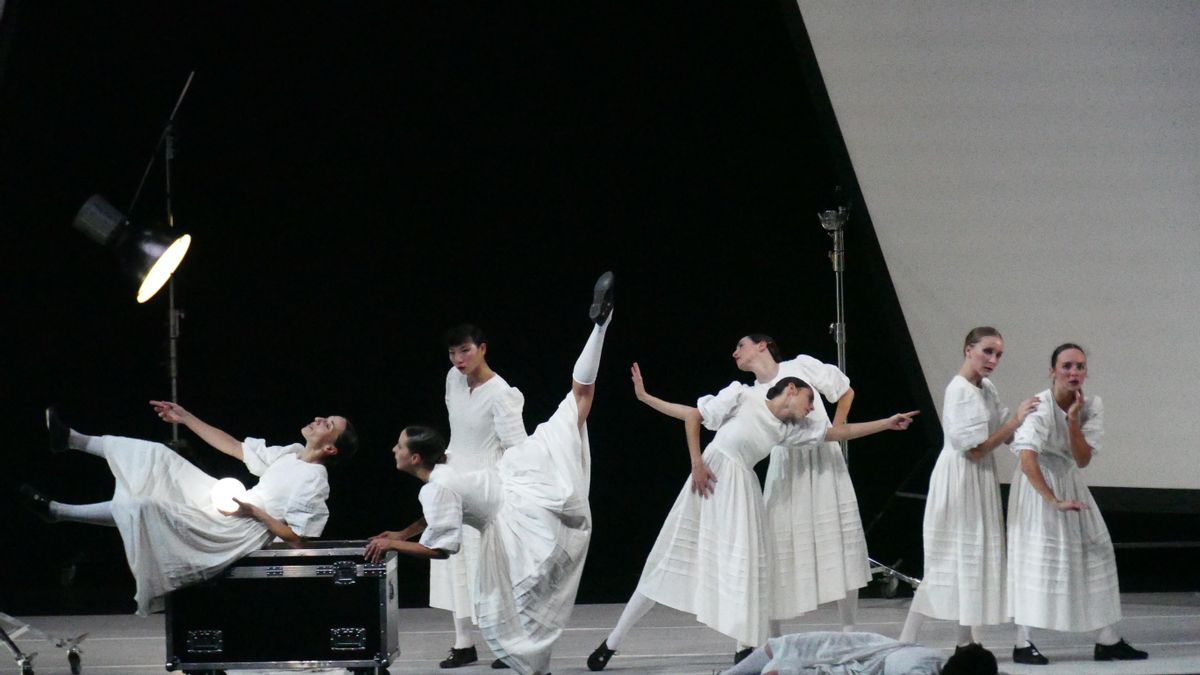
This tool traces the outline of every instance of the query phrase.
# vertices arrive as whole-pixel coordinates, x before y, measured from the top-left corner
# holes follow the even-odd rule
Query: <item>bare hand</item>
[[[920,411],[911,411],[907,413],[896,414],[887,419],[887,428],[891,430],[904,430],[908,428],[911,423],[914,416],[918,415]]]
[[[238,505],[236,509],[228,511],[218,509],[219,512],[226,516],[232,516],[253,518],[258,519],[257,511],[258,507],[250,503],[244,502],[235,497],[232,500]]]
[[[692,491],[706,499],[709,494],[715,492],[716,476],[707,465],[702,462],[692,466]]]
[[[1036,395],[1024,401],[1019,405],[1015,415],[1014,414],[1015,419],[1018,424],[1022,423],[1028,415],[1035,411],[1040,403],[1040,400]]]
[[[1074,400],[1067,411],[1067,417],[1069,421],[1076,422],[1079,420],[1079,416],[1084,404],[1084,397],[1081,389],[1076,392]]]
[[[1089,509],[1089,506],[1085,503],[1072,500],[1058,500],[1056,499],[1053,504],[1054,508],[1060,511],[1081,511]]]
[[[164,421],[170,423],[183,423],[192,416],[188,411],[178,404],[168,401],[158,401],[152,400],[149,402],[156,414]]]
[[[400,539],[400,532],[396,531],[384,531],[379,534],[372,537],[370,539]]]
[[[631,368],[631,378],[634,387],[635,395],[639,401],[645,400],[647,394],[644,386],[644,382],[640,371],[640,367],[638,363],[634,362]]]
[[[364,558],[370,562],[377,562],[381,560],[386,551],[393,548],[390,538],[380,537],[371,538],[364,551]]]

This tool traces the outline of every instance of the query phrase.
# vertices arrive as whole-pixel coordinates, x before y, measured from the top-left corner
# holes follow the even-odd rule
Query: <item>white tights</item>
[[[1101,628],[1096,633],[1096,643],[1103,645],[1110,646],[1116,644],[1120,639],[1119,634],[1115,631],[1115,624]],[[1018,648],[1023,648],[1031,645],[1030,636],[1031,631],[1030,627],[1018,624],[1015,645]]]

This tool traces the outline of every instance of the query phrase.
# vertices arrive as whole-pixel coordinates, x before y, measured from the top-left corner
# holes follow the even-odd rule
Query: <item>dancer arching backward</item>
[[[774,579],[771,636],[780,635],[779,620],[792,618],[816,609],[819,604],[837,601],[843,631],[854,630],[858,588],[865,586],[870,578],[866,543],[855,491],[839,444],[827,440],[798,453],[780,444],[773,448],[763,490],[769,535],[772,539]],[[754,392],[763,392],[784,377],[796,377],[810,384],[815,391],[836,404],[833,426],[845,424],[855,394],[847,378],[837,367],[803,354],[781,363],[780,350],[771,336],[753,333],[738,341],[732,356],[739,370],[755,374]],[[830,424],[823,402],[815,395],[809,419],[817,425]]]
[[[370,540],[364,555],[375,560],[388,548],[416,557],[443,558],[460,550],[465,525],[481,531],[478,569],[474,581],[474,608],[480,631],[492,652],[518,672],[548,674],[552,648],[571,613],[591,534],[591,517],[589,504],[590,452],[585,423],[591,407],[604,336],[611,314],[612,275],[608,272],[597,281],[591,315],[596,324],[572,372],[572,389],[552,416],[525,441],[507,450],[494,470],[460,471],[444,462],[444,445],[436,432],[424,427],[409,427],[401,434],[395,449],[397,468],[426,482],[419,495],[428,525],[419,543],[381,537]]]
[[[450,438],[446,453],[448,465],[461,472],[480,470],[494,472],[504,450],[523,442],[527,437],[522,418],[524,396],[490,368],[487,362],[487,340],[482,330],[470,324],[464,324],[448,330],[446,344],[452,366],[446,375],[445,400],[450,428]],[[447,658],[439,664],[441,668],[455,668],[476,662],[478,658],[472,633],[473,613],[472,584],[478,564],[480,533],[472,526],[464,525],[459,553],[444,560],[432,559],[430,565],[430,607],[452,611],[455,629],[455,641]],[[422,533],[428,523],[423,518],[399,532],[386,531],[377,536],[405,540]],[[497,661],[492,667],[503,667],[503,662]]]
[[[1018,632],[1012,658],[1018,663],[1041,665],[1049,662],[1030,641],[1030,627],[1076,632],[1098,631],[1094,652],[1097,661],[1146,659],[1148,653],[1135,649],[1118,636],[1114,626],[1121,617],[1118,579],[1113,546],[1105,523],[1080,472],[1098,452],[1103,431],[1103,409],[1100,397],[1084,397],[1082,387],[1088,373],[1086,353],[1078,345],[1067,343],[1054,349],[1050,362],[1051,388],[1038,394],[1039,404],[1017,429],[1012,446],[1020,461],[1013,478],[1008,509],[1008,602]]]
[[[931,475],[924,518],[925,574],[916,594],[899,641],[916,642],[921,624],[926,617],[958,621],[957,646],[962,647],[979,640],[972,627],[1006,622],[1009,616],[1005,608],[1005,543],[1004,520],[993,451],[1003,443],[1010,443],[1017,428],[1038,405],[1036,396],[1021,402],[1014,417],[1008,418],[1008,409],[1001,404],[998,392],[988,377],[994,372],[1004,352],[1003,338],[994,327],[974,327],[966,336],[963,349],[964,359],[959,371],[946,388],[943,409],[944,445]]]
[[[136,582],[137,614],[144,615],[162,608],[164,596],[171,591],[212,577],[244,555],[263,546],[275,537],[297,545],[303,538],[320,536],[330,514],[325,503],[330,491],[326,466],[354,455],[358,440],[352,426],[343,416],[318,417],[300,430],[305,443],[270,447],[262,439],[246,438],[243,442],[206,423],[173,402],[150,401],[156,412],[166,422],[181,423],[218,451],[244,461],[250,472],[260,477],[258,483],[236,500],[236,509],[220,513],[213,504],[212,488],[217,481],[162,444],[124,437],[84,435],[68,428],[51,410],[46,411],[52,451],[65,451],[68,447],[104,458],[117,482],[112,501],[83,505],[69,505],[51,501],[28,485],[20,488],[28,506],[50,521],[72,521],[117,527],[122,535],[127,559]]]
[[[751,387],[734,382],[719,395],[700,398],[697,408],[664,401],[646,393],[638,364],[633,364],[632,377],[637,398],[661,413],[684,421],[693,474],[681,490],[648,557],[637,588],[610,636],[589,656],[588,665],[591,670],[603,670],[630,628],[658,602],[695,615],[697,620],[737,640],[739,647],[735,660],[766,641],[771,603],[771,545],[766,532],[762,496],[753,466],[767,456],[773,446],[784,445],[803,453],[805,444],[851,439],[890,429],[907,429],[916,411],[872,422],[832,426],[805,418],[813,409],[813,391],[807,383],[795,377],[783,378],[763,394]],[[704,453],[700,452],[700,424],[716,429],[716,434]]]

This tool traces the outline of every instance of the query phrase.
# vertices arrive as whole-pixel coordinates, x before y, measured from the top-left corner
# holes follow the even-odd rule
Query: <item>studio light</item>
[[[75,216],[74,226],[95,241],[114,253],[122,270],[137,280],[139,285],[136,299],[138,303],[143,303],[153,297],[166,282],[181,262],[190,246],[191,236],[186,233],[180,236],[168,231],[135,228],[124,215],[99,195],[95,195],[87,200]]]

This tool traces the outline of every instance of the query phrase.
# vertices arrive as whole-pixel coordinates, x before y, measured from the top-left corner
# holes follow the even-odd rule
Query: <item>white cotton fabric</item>
[[[794,634],[770,639],[768,645],[772,658],[762,670],[763,675],[797,675],[801,673],[820,675],[939,675],[945,660],[939,652],[913,643],[901,643],[879,634],[860,632],[814,632]]]
[[[761,645],[768,636],[772,587],[772,546],[767,531],[761,491],[752,467],[767,456],[773,446],[783,443],[793,447],[822,440],[828,426],[807,421],[795,425],[783,423],[769,411],[764,394],[740,383],[733,383],[714,396],[706,396],[697,401],[706,427],[717,432],[701,457],[719,481],[707,499],[693,493],[691,478],[686,479],[646,561],[636,590],[654,601],[695,615],[697,620],[745,645]]]
[[[452,367],[446,376],[445,399],[450,427],[450,437],[446,455],[449,465],[465,472],[477,470],[493,471],[504,450],[524,441],[527,437],[522,416],[524,399],[521,391],[509,385],[498,373],[471,391],[465,374]],[[472,582],[477,569],[480,538],[478,530],[460,527],[459,555],[443,560],[432,560],[430,567],[430,606],[451,611],[457,619],[475,618],[471,593]]]
[[[473,528],[481,532],[478,569],[472,587],[475,614],[479,628],[491,651],[521,675],[548,671],[552,648],[571,614],[591,535],[591,515],[588,500],[590,477],[590,451],[586,430],[578,426],[578,410],[574,395],[569,393],[549,420],[539,426],[527,440],[507,450],[494,470],[461,471],[452,465],[436,467],[421,492],[422,505],[434,504],[434,511],[424,513],[429,526],[421,540],[426,546],[455,539],[449,530]],[[454,523],[456,499],[460,521]]]
[[[787,619],[812,611],[820,604],[845,598],[849,592],[865,586],[870,579],[866,542],[854,487],[839,444],[834,441],[810,445],[801,451],[782,445],[773,448],[763,490],[768,528],[775,553],[775,579],[773,619]],[[836,403],[850,388],[849,378],[836,367],[806,355],[799,355],[793,359],[780,363],[777,375],[771,381],[754,383],[754,390],[764,395],[770,387],[784,377],[798,377],[814,388],[813,410],[807,417],[815,425],[828,425],[830,420],[821,397]]]
[[[1010,448],[1019,455],[1022,450],[1034,450],[1045,479],[1058,499],[1079,501],[1090,507],[1080,512],[1059,512],[1035,491],[1018,465],[1012,483],[1008,515],[1008,596],[1010,613],[1016,624],[1054,630],[1079,632],[1094,630],[1116,623],[1121,617],[1118,579],[1112,542],[1103,518],[1070,451],[1065,411],[1056,404],[1050,389],[1039,394],[1039,406],[1019,427]],[[1086,397],[1080,418],[1084,438],[1093,449],[1093,460],[1098,453],[1103,432],[1103,407],[1100,397]]]
[[[1007,622],[1005,579],[1005,525],[994,453],[973,461],[965,453],[982,443],[1002,426],[1010,411],[1001,404],[996,387],[985,377],[978,388],[959,374],[946,386],[942,420],[944,444],[930,478],[924,518],[924,575],[911,609],[932,618],[957,621],[960,625],[975,626]]]
[[[221,515],[211,503],[211,488],[217,481],[162,444],[135,439],[103,436],[104,452],[116,482],[112,505],[113,517],[123,539],[126,556],[136,582],[137,614],[144,615],[162,608],[164,596],[171,591],[212,577],[244,555],[265,545],[272,537],[265,525],[254,519]],[[244,500],[258,505],[274,517],[284,521],[300,536],[315,537],[321,534],[329,515],[325,503],[330,490],[325,466],[303,461],[296,455],[304,446],[269,447],[260,439],[247,438],[242,446],[247,468],[260,477],[259,483],[247,492]]]

